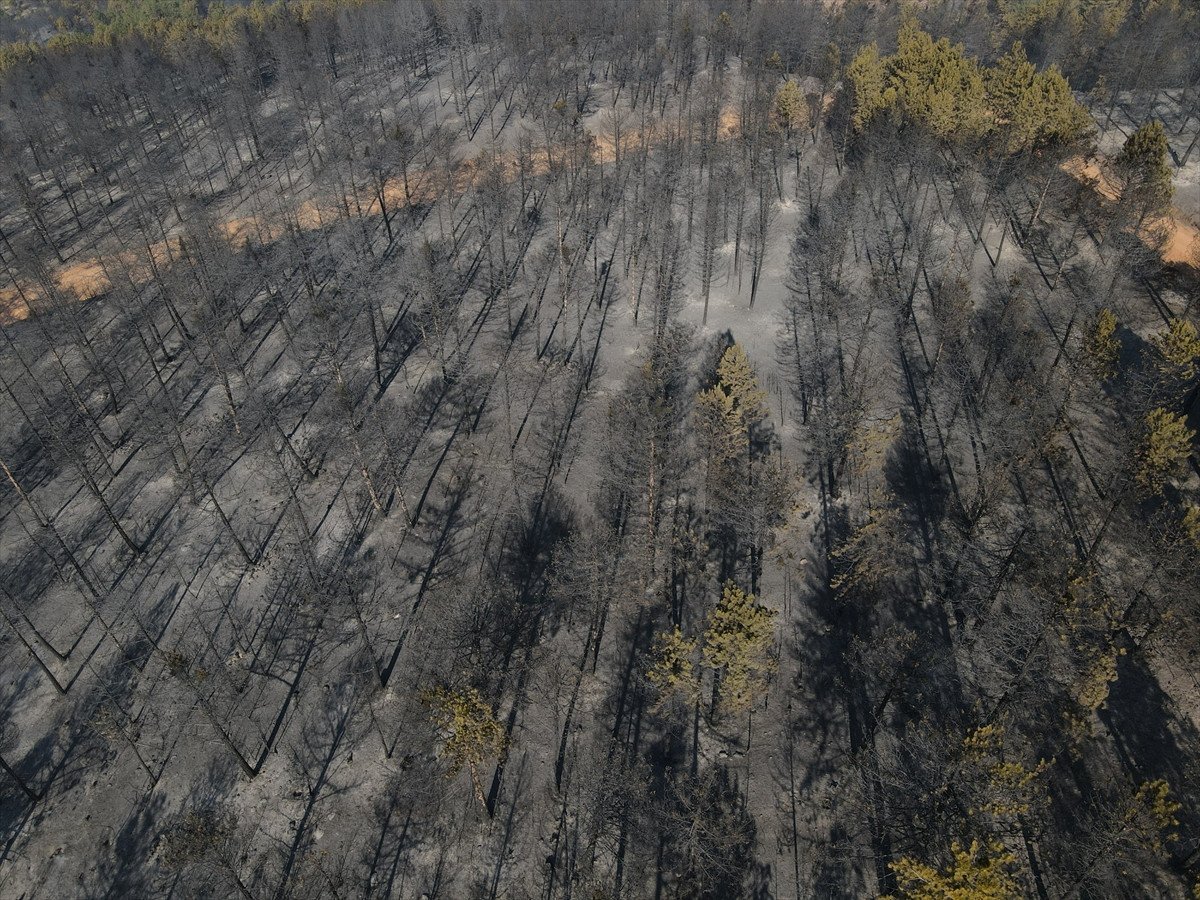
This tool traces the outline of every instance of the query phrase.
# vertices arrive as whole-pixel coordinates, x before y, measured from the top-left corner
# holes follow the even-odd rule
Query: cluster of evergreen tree
[[[1031,152],[1047,146],[1070,148],[1090,132],[1091,118],[1075,98],[1063,74],[1055,67],[1039,71],[1018,42],[992,66],[984,65],[944,37],[936,41],[912,19],[900,28],[897,52],[884,57],[874,43],[857,52],[845,71],[851,88],[846,100],[851,107],[850,118],[855,130],[863,130],[880,117],[889,119],[893,125],[919,126],[940,139],[970,146],[988,140],[988,154]]]

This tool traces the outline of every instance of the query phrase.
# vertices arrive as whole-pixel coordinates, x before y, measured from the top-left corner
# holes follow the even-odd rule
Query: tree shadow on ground
[[[1111,730],[1114,748],[1122,766],[1134,784],[1163,778],[1170,786],[1172,797],[1183,805],[1176,815],[1180,840],[1171,844],[1176,865],[1200,844],[1200,775],[1195,762],[1200,753],[1200,733],[1190,719],[1164,690],[1139,651],[1127,644],[1125,653],[1117,657],[1117,680],[1111,685],[1107,702],[1100,712],[1101,721]]]

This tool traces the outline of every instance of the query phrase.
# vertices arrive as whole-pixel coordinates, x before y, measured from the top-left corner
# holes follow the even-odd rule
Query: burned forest
[[[253,0],[1,0],[0,38],[0,898],[493,899],[883,898],[933,900],[1192,898],[1200,894],[1200,15],[1194,0]]]

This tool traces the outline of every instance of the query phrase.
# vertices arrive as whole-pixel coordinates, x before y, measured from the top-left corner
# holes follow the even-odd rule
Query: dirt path
[[[112,287],[101,257],[89,257],[68,262],[56,268],[51,275],[57,290],[80,301],[94,300]],[[346,209],[363,209],[366,215],[379,216],[383,212],[377,193],[371,192],[365,197],[347,197],[342,204],[332,200],[324,207],[311,198],[301,201],[295,210],[291,223],[303,230],[315,230],[341,218]],[[413,202],[431,202],[440,195],[434,184],[446,181],[446,174],[428,168],[409,173],[407,181],[396,177],[385,182],[382,193],[389,211],[405,208]],[[455,192],[464,193],[483,175],[498,168],[509,183],[519,179],[519,163],[516,154],[510,152],[495,158],[483,153],[462,161],[449,177]],[[265,221],[255,215],[228,218],[217,226],[226,239],[236,245],[254,240],[264,244],[277,240],[286,232],[286,224]],[[5,324],[26,319],[30,313],[30,301],[36,304],[41,298],[42,290],[33,282],[0,288],[0,322]],[[632,127],[620,140],[622,152],[641,150],[645,143],[655,143],[662,138],[656,127],[644,132]],[[616,144],[610,136],[589,134],[594,162],[602,165],[616,160]],[[141,285],[151,278],[150,268],[139,263],[134,254],[123,254],[119,268]],[[176,254],[177,242],[173,239],[152,244],[149,249],[156,265],[169,264]],[[551,167],[551,150],[534,148],[529,175],[544,175]],[[738,114],[728,107],[722,114],[719,133],[723,139],[737,132]],[[579,147],[554,148],[564,158]]]
[[[1165,263],[1200,269],[1200,230],[1173,207],[1171,215],[1150,223],[1147,233],[1163,227],[1168,235],[1161,254]],[[57,290],[80,301],[95,299],[111,287],[103,261],[98,256],[65,263],[52,273]],[[407,191],[403,179],[393,178],[384,183],[383,196],[390,210],[402,209],[414,201],[429,202],[438,196],[431,182],[444,178],[444,174],[426,168],[409,174]],[[498,167],[507,181],[517,180],[519,167],[516,155],[510,152],[490,160],[485,152],[461,162],[450,177],[455,192],[465,192],[489,169]],[[254,216],[228,218],[219,226],[226,238],[235,244],[256,240],[267,243],[277,240],[285,232],[285,225],[265,222]],[[5,324],[26,319],[30,313],[29,302],[41,299],[37,285],[23,284],[0,289],[0,322]],[[350,202],[341,206],[332,202],[326,209],[310,198],[299,203],[292,223],[304,230],[314,230],[340,218],[346,208],[360,208],[350,197]],[[1115,202],[1118,190],[1094,158],[1075,157],[1063,164],[1063,169],[1079,179],[1091,183],[1102,196]],[[616,146],[611,136],[589,133],[594,160],[602,165],[616,160]],[[655,128],[646,133],[634,128],[621,137],[621,149],[628,154],[662,138]],[[737,111],[727,106],[721,113],[717,139],[726,140],[737,134],[741,125]],[[122,270],[142,284],[152,277],[149,269],[130,256],[122,259]],[[531,174],[542,175],[551,167],[551,151],[541,147],[533,152]],[[175,245],[163,240],[149,248],[156,265],[171,262]],[[379,197],[373,194],[362,207],[367,215],[376,216],[382,214]],[[576,148],[564,148],[560,148],[564,156]]]

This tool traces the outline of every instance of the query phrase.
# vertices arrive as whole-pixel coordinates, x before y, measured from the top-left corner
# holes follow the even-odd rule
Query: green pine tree
[[[878,115],[894,105],[895,91],[887,85],[887,66],[874,42],[860,49],[845,71],[853,94],[851,121],[855,130],[861,130],[867,127]]]
[[[990,134],[997,135],[1003,151],[1009,154],[1056,145],[1067,146],[1077,141],[1090,127],[1090,116],[1074,97],[1063,75],[1055,66],[1040,72],[1028,59],[1019,41],[990,69],[966,54],[963,47],[943,38],[936,41],[911,18],[900,27],[897,53],[882,57],[874,43],[860,50],[846,71],[852,98],[851,123],[857,132],[890,110],[900,123],[918,124],[943,141],[970,144]]]
[[[1180,382],[1190,381],[1197,373],[1197,364],[1200,359],[1200,337],[1195,326],[1190,322],[1181,318],[1172,318],[1166,331],[1154,335],[1150,341],[1156,352],[1156,367],[1163,378]]]
[[[1088,370],[1101,382],[1107,381],[1116,374],[1120,347],[1119,340],[1116,335],[1118,321],[1112,311],[1102,307],[1097,313],[1085,336],[1082,349],[1082,359],[1084,367]]]
[[[1191,445],[1196,433],[1193,429],[1188,428],[1184,416],[1160,407],[1151,411],[1146,417],[1144,436],[1137,455],[1138,470],[1137,477],[1138,483],[1149,492],[1155,494],[1161,493],[1167,481],[1181,466],[1191,452]]]
[[[1002,138],[1007,152],[1016,153],[1053,143],[1070,145],[1088,129],[1089,120],[1086,110],[1076,101],[1065,78],[1055,66],[1041,73],[1028,59],[1021,43],[1017,42],[987,73],[987,91],[995,126]]]
[[[735,343],[725,350],[718,364],[716,383],[710,388],[700,392],[697,398],[697,411],[700,421],[699,432],[709,458],[719,464],[728,463],[735,459],[746,449],[749,433],[766,415],[766,392],[761,390],[749,361],[740,345]]]
[[[806,99],[799,85],[794,79],[787,78],[780,86],[776,93],[772,107],[772,118],[776,127],[782,128],[790,138],[792,131],[808,123],[808,108]]]
[[[984,849],[976,840],[965,850],[958,842],[951,846],[952,861],[949,867],[942,869],[905,857],[888,866],[896,873],[898,889],[894,900],[1011,900],[1016,900],[1020,895],[1018,884],[1009,872],[1016,859],[997,842]]]
[[[1138,128],[1126,141],[1121,151],[1114,161],[1114,167],[1122,182],[1121,198],[1132,203],[1142,219],[1163,214],[1169,205],[1173,194],[1171,170],[1168,163],[1168,149],[1166,136],[1161,121],[1152,121]]]
[[[765,687],[766,680],[773,667],[770,650],[775,612],[758,604],[755,597],[730,581],[725,584],[721,600],[711,615],[704,639],[702,655],[705,664],[720,676],[720,698],[732,712],[746,709]]]
[[[977,61],[966,56],[962,45],[954,45],[946,38],[935,41],[910,18],[900,28],[898,52],[891,61],[891,80],[902,115],[925,126],[937,137],[949,140],[973,140],[987,132],[991,116],[986,104],[983,75]]]
[[[693,659],[697,644],[696,640],[685,638],[680,628],[676,627],[673,631],[664,632],[658,635],[652,652],[651,663],[646,673],[647,680],[657,689],[659,696],[657,706],[662,706],[675,698],[694,703],[699,693],[699,682]]]

